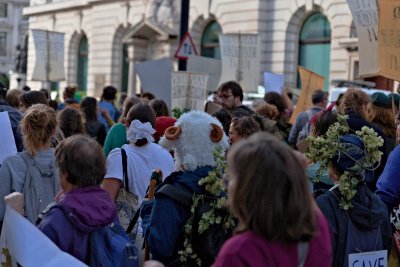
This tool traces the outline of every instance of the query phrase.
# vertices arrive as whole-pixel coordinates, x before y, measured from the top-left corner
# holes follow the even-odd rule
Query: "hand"
[[[5,203],[22,215],[24,215],[24,196],[22,193],[18,192],[14,192],[4,197]]]

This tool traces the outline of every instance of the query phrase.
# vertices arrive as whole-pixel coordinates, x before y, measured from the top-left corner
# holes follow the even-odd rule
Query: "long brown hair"
[[[295,242],[309,240],[317,233],[315,206],[310,191],[304,168],[289,147],[268,133],[260,132],[234,145],[228,154],[228,171],[232,184],[229,188],[229,203],[239,220],[238,232],[250,230],[272,242]]]
[[[396,136],[395,117],[391,109],[374,105],[374,104],[370,103],[368,106],[368,118],[370,122],[378,127],[383,131],[386,136],[390,137],[395,138]]]

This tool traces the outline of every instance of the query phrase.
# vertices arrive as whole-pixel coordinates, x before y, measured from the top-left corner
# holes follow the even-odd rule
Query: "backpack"
[[[116,267],[139,267],[138,256],[138,251],[122,227],[119,223],[111,223],[92,232],[90,238],[90,266],[95,267],[107,267],[111,266]]]
[[[201,262],[201,264],[195,259],[188,257],[186,263],[179,262],[179,258],[169,265],[184,266],[211,266],[224,242],[232,236],[232,228],[225,228],[223,219],[221,222],[212,224],[200,235],[198,231],[200,225],[199,223],[203,215],[210,211],[212,208],[211,206],[213,201],[217,200],[219,198],[208,195],[192,193],[187,188],[178,186],[178,185],[165,184],[156,192],[156,196],[162,194],[187,207],[192,210],[192,230],[189,238],[193,252],[197,255]],[[223,208],[221,209],[214,209],[214,214],[222,218],[227,218],[230,214],[227,209]],[[184,230],[179,239],[181,244],[178,244],[178,248],[184,249],[184,240],[189,236]],[[195,207],[192,203],[195,195],[201,197],[198,204]]]
[[[33,157],[25,151],[17,154],[21,158],[22,158],[27,168],[25,178],[22,194],[24,195],[25,215],[33,224],[36,220],[40,212],[46,208],[49,203],[53,202],[54,198],[60,189],[58,172],[56,168],[55,160],[46,166],[35,161]]]

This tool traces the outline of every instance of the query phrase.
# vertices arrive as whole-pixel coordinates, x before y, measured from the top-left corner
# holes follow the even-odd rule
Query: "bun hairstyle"
[[[27,150],[34,156],[38,149],[44,145],[50,142],[50,137],[54,134],[57,124],[56,114],[54,110],[48,106],[43,104],[37,104],[30,107],[26,112],[21,122],[21,126],[24,140],[24,145]]]

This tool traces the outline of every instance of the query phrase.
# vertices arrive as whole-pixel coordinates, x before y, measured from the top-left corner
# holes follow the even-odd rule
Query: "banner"
[[[301,82],[301,90],[299,98],[297,102],[296,107],[289,121],[290,125],[294,123],[298,114],[312,107],[312,95],[315,90],[319,89],[323,89],[324,83],[324,77],[309,70],[303,67],[299,66],[298,68],[300,76]]]
[[[0,123],[1,127],[0,136],[0,165],[1,165],[4,159],[8,157],[17,153],[17,150],[14,137],[12,130],[11,123],[8,114],[8,112],[0,112]]]
[[[219,39],[221,54],[222,70],[220,82],[221,83],[231,80],[235,80],[241,84],[244,92],[257,92],[258,88],[260,71],[260,42],[257,34],[240,34],[220,34]]]
[[[26,219],[13,209],[7,205],[0,239],[1,251],[0,258],[1,266],[14,267],[18,265],[25,267],[34,267],[38,266],[45,267],[84,267],[86,265],[70,255],[62,251],[46,236],[38,229]]]
[[[358,38],[358,45],[360,68],[359,73],[360,77],[376,76],[379,72],[378,47],[378,10],[376,0],[347,0],[351,12],[353,17],[357,32]]]
[[[213,92],[217,90],[219,85],[221,74],[221,61],[219,60],[205,57],[197,56],[189,56],[187,62],[187,71],[190,72],[203,73],[207,73],[209,76],[207,86],[207,91],[209,92]]]
[[[277,74],[269,72],[264,72],[264,81],[265,93],[270,92],[276,92],[280,94],[281,94],[282,90],[282,88],[284,85],[284,75],[280,74]]]
[[[380,0],[379,5],[379,36],[378,40],[379,48],[379,53],[380,75],[398,81],[400,80],[400,4],[398,0]]]
[[[60,81],[65,79],[64,68],[64,34],[62,33],[43,30],[32,29],[31,31],[34,45],[35,49],[35,56],[33,73],[31,79],[41,81]]]
[[[187,108],[191,110],[199,110],[203,111],[204,109],[205,102],[207,98],[207,90],[208,74],[204,74],[189,72],[173,72],[171,85],[172,91],[172,108],[176,107],[182,109]]]
[[[135,70],[139,77],[141,83],[142,91],[145,92],[149,92],[155,95],[156,98],[164,100],[167,104],[170,109],[171,107],[171,74],[173,70],[173,63],[171,59],[167,58],[158,60],[151,61],[147,61],[140,63],[135,63]]]

